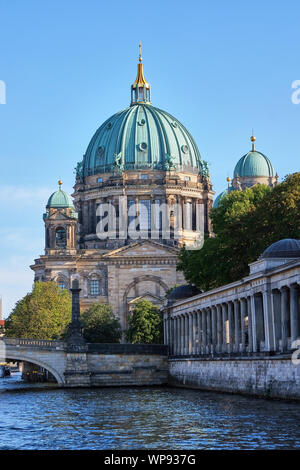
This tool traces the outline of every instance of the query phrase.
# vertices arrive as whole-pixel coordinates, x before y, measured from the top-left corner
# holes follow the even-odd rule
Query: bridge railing
[[[45,340],[33,339],[11,338],[3,338],[3,342],[4,341],[6,346],[22,347],[26,347],[42,349],[64,350],[65,346],[66,348],[66,343],[59,341]]]

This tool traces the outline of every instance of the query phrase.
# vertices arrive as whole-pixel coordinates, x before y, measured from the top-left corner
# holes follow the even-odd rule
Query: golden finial
[[[228,183],[228,187],[229,187],[231,180],[232,179],[228,176],[226,179],[227,183]]]
[[[252,151],[256,150],[255,149],[255,145],[254,142],[256,141],[256,137],[254,135],[254,131],[252,128],[252,137],[251,135],[250,139],[252,143]]]
[[[142,59],[141,50],[141,42],[139,42],[139,62],[137,66],[138,67],[137,76],[135,81],[131,87],[131,105],[139,103],[144,103],[151,104],[150,95],[150,84],[146,80],[144,75]]]
[[[60,191],[61,189],[61,187],[63,183],[62,180],[59,180],[58,183]]]

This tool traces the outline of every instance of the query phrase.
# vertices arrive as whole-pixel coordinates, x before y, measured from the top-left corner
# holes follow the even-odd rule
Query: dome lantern
[[[144,75],[142,59],[141,52],[141,42],[139,42],[139,59],[137,75],[135,82],[131,85],[131,106],[138,104],[151,104],[150,95],[150,84],[146,80]]]

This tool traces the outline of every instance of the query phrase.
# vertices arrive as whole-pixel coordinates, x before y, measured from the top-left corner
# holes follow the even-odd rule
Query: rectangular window
[[[90,294],[93,295],[99,295],[99,280],[91,280],[90,283]]]
[[[102,183],[103,181],[103,179],[102,178],[98,178],[97,181],[98,183]]]
[[[139,220],[140,230],[149,230],[151,226],[151,211],[150,200],[140,200],[139,203]]]
[[[148,179],[148,174],[141,174],[141,179]]]

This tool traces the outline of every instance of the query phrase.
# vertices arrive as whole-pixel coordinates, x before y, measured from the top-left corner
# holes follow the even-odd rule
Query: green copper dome
[[[193,138],[187,130],[178,120],[168,113],[145,103],[137,103],[107,119],[96,132],[90,142],[84,156],[83,163],[77,166],[77,175],[81,177],[118,170],[135,170],[158,169],[167,170],[171,169],[196,172],[202,174],[207,174],[207,164],[202,159],[197,146]]]
[[[72,200],[70,195],[63,191],[63,190],[59,189],[59,190],[53,193],[50,197],[47,204],[46,208],[71,208],[75,210],[75,208]]]
[[[272,164],[268,158],[262,153],[255,150],[252,150],[242,157],[238,162],[235,167],[234,172],[234,177],[238,176],[241,177],[251,177],[255,176],[257,177],[261,176],[268,177],[274,177],[274,170]]]
[[[228,188],[227,188],[217,196],[214,202],[213,206],[214,208],[218,207],[219,204],[222,199],[230,192]]]

